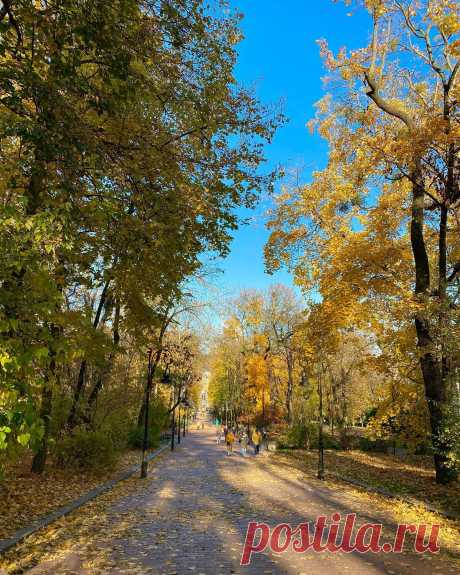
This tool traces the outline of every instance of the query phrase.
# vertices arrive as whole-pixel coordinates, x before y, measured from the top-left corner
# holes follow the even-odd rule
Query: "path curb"
[[[135,473],[140,470],[141,465],[137,464],[122,472],[112,479],[96,487],[80,497],[48,514],[36,520],[29,525],[16,531],[11,537],[4,539],[0,539],[0,555],[1,555],[31,535],[55,521],[67,515],[112,488],[118,483],[127,479]],[[153,452],[147,457],[147,462],[153,459],[169,448],[169,445],[164,445]]]
[[[425,510],[442,516],[449,520],[460,521],[460,515],[453,513],[441,510],[440,509],[408,496],[399,495],[391,492],[383,488],[375,487],[370,486],[360,481],[344,477],[334,473],[328,472],[326,475],[338,480],[357,486],[366,490],[366,491],[378,494],[388,498],[395,499],[414,506],[422,506]]]

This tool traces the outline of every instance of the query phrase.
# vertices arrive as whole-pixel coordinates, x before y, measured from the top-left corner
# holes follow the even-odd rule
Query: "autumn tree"
[[[286,417],[288,424],[292,422],[292,409],[296,362],[298,365],[303,351],[296,346],[295,334],[298,327],[304,320],[301,306],[292,290],[281,284],[277,284],[268,289],[264,313],[265,330],[268,336],[270,344],[270,354],[273,356],[277,354],[281,355],[285,363],[287,377],[286,388]]]
[[[211,387],[214,391],[213,402],[217,408],[223,401],[239,414],[266,424],[276,416],[284,418],[288,423],[292,422],[293,398],[295,385],[299,378],[299,371],[301,350],[296,347],[294,335],[296,327],[302,320],[301,307],[292,291],[284,285],[274,285],[265,292],[254,290],[245,290],[234,300],[229,303],[230,313],[212,356]]]
[[[371,40],[366,47],[350,52],[343,49],[335,56],[321,40],[321,50],[333,78],[335,95],[328,94],[319,104],[315,125],[330,144],[329,162],[326,170],[314,174],[313,182],[301,190],[284,192],[279,199],[279,207],[271,223],[273,231],[267,250],[269,264],[276,268],[284,261],[291,265],[306,290],[318,287],[322,296],[349,324],[370,329],[397,344],[398,339],[413,340],[412,354],[419,363],[420,377],[413,377],[413,385],[423,384],[429,414],[437,482],[446,483],[456,475],[449,457],[451,446],[445,432],[445,415],[452,397],[452,380],[457,333],[458,268],[459,132],[459,12],[457,3],[448,0],[411,2],[392,0],[370,0],[355,3],[368,9],[370,17]]]
[[[7,391],[2,398],[9,437],[33,445],[37,453],[33,468],[40,473],[45,463],[55,389],[69,389],[64,377],[68,364],[77,365],[72,382],[69,428],[75,427],[80,402],[92,404],[120,345],[120,334],[129,331],[121,328],[142,317],[142,322],[152,320],[152,301],[163,307],[173,295],[179,299],[183,282],[201,267],[203,253],[226,254],[231,231],[239,224],[233,207],[253,204],[258,193],[273,182],[274,173],[264,174],[256,168],[263,162],[263,142],[269,141],[280,118],[276,111],[264,109],[250,91],[236,85],[233,75],[239,31],[239,16],[195,0],[166,1],[72,2],[47,3],[19,0],[3,4],[1,11],[0,152],[4,169],[0,178],[2,208],[0,234],[2,250],[0,315],[2,323],[2,385]]]

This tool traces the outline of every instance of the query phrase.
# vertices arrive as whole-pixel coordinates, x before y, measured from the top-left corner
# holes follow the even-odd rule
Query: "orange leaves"
[[[251,354],[246,361],[246,368],[249,379],[252,382],[257,386],[263,386],[266,378],[267,369],[264,361],[262,356],[255,354]]]

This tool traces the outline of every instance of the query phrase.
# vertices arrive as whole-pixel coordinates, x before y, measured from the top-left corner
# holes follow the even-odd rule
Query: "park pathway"
[[[120,575],[130,574],[225,575],[230,574],[349,575],[414,574],[420,575],[458,573],[458,568],[434,556],[416,556],[411,553],[395,555],[309,553],[303,554],[254,554],[251,566],[243,567],[239,565],[247,525],[250,520],[264,521],[273,526],[281,522],[296,524],[339,511],[342,515],[354,511],[358,513],[358,522],[390,522],[384,511],[365,509],[366,499],[360,500],[340,490],[308,482],[299,471],[277,463],[265,454],[243,458],[239,453],[227,458],[223,445],[216,445],[213,426],[201,430],[195,430],[185,438],[176,453],[163,456],[152,468],[149,478],[137,488],[111,504],[107,514],[110,527],[105,534],[96,533],[84,550],[77,548],[67,552],[58,562],[44,562],[28,572],[32,575],[71,573],[90,575],[97,573]],[[104,556],[103,567],[88,566],[88,556]]]

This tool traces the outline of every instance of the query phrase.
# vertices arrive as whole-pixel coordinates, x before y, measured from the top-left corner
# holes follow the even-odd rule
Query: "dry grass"
[[[39,476],[30,472],[31,456],[24,457],[8,467],[4,479],[0,484],[0,538],[5,538],[12,535],[15,531],[28,525],[33,521],[82,495],[131,466],[140,462],[140,451],[131,450],[122,454],[114,468],[99,470],[95,472],[60,468],[50,465],[46,469],[43,475]]]
[[[428,504],[440,510],[460,515],[460,482],[456,481],[448,485],[439,485],[435,483],[435,473],[431,458],[426,456],[397,456],[356,451],[339,451],[327,450],[325,454],[325,470],[344,478],[357,480],[375,488],[382,488],[397,495],[408,496],[417,500],[422,504]],[[317,468],[317,452],[311,451],[296,450],[283,452],[311,473],[315,473]]]

